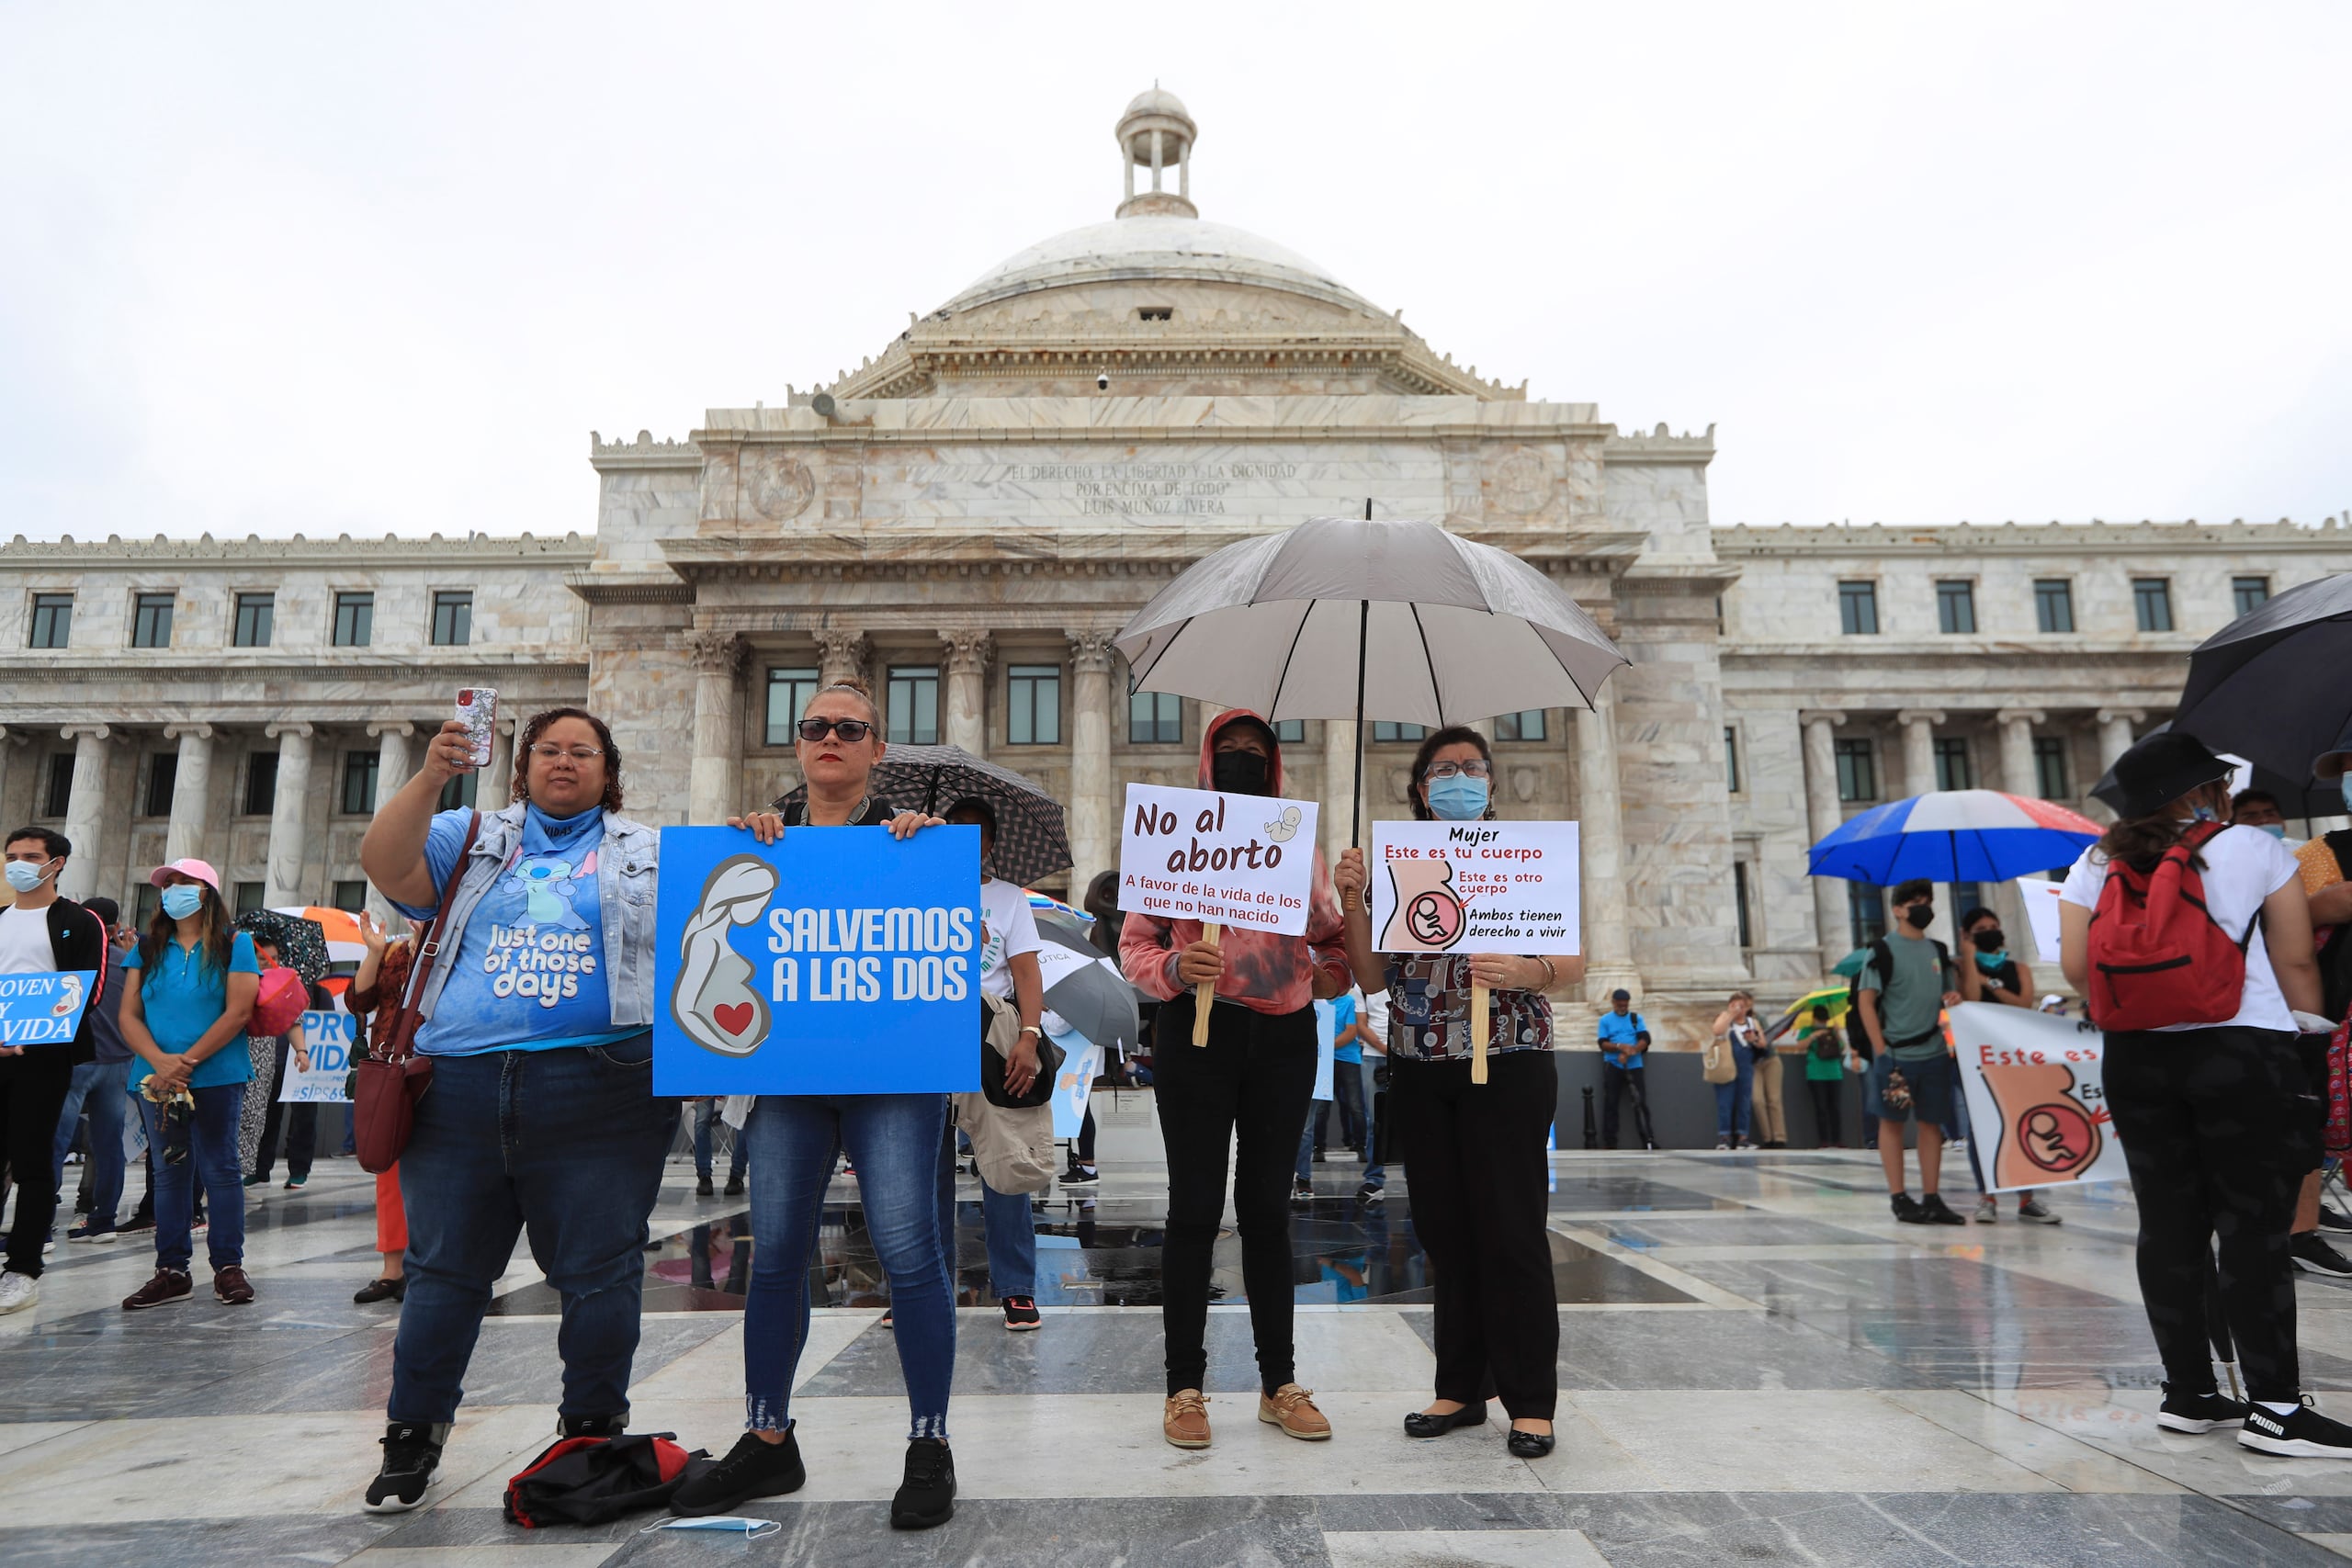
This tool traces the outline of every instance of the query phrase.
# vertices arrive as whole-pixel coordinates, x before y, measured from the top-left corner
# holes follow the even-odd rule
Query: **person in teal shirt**
[[[1618,1145],[1620,1102],[1630,1094],[1633,1102],[1634,1131],[1644,1148],[1656,1149],[1654,1131],[1647,1107],[1645,1061],[1651,1036],[1641,1015],[1631,1009],[1631,992],[1619,987],[1612,992],[1611,1008],[1598,1017],[1597,1039],[1601,1054],[1603,1085],[1601,1131],[1602,1147],[1614,1151]]]

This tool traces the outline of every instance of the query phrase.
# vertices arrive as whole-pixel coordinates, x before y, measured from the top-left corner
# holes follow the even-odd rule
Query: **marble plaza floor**
[[[953,1416],[962,1496],[950,1526],[915,1536],[886,1529],[906,1424],[894,1353],[847,1180],[816,1272],[823,1301],[794,1402],[810,1475],[803,1493],[747,1508],[785,1527],[763,1540],[612,1528],[520,1532],[499,1517],[502,1482],[548,1440],[557,1384],[553,1300],[522,1253],[501,1289],[430,1506],[408,1516],[368,1517],[357,1502],[375,1464],[396,1307],[355,1307],[349,1294],[373,1273],[368,1184],[348,1161],[325,1161],[303,1192],[273,1191],[256,1214],[248,1259],[261,1299],[243,1310],[197,1303],[134,1317],[115,1304],[153,1266],[144,1248],[59,1247],[36,1310],[0,1321],[0,1564],[175,1568],[254,1563],[564,1568],[646,1563],[1279,1565],[1881,1564],[2324,1564],[2352,1554],[2352,1466],[2243,1454],[2230,1435],[2178,1437],[2154,1425],[2159,1368],[2135,1297],[2127,1190],[2069,1194],[2062,1227],[1899,1228],[1889,1217],[1873,1158],[1856,1154],[1556,1156],[1553,1219],[1562,1320],[1560,1447],[1534,1463],[1506,1455],[1498,1424],[1416,1444],[1397,1422],[1429,1397],[1427,1283],[1399,1191],[1385,1214],[1357,1209],[1353,1165],[1317,1167],[1317,1199],[1296,1226],[1300,1373],[1337,1427],[1331,1443],[1302,1445],[1253,1420],[1248,1325],[1237,1271],[1211,1321],[1213,1450],[1187,1454],[1159,1440],[1156,1169],[1108,1170],[1089,1208],[1058,1190],[1040,1212],[1042,1333],[1009,1336],[989,1304],[963,1313]],[[676,1163],[656,1216],[633,1425],[723,1450],[741,1424],[740,1200],[697,1199]],[[2332,1414],[2352,1415],[2352,1292],[2310,1280],[2299,1285],[2306,1380]],[[985,1303],[977,1204],[965,1204],[964,1285]]]

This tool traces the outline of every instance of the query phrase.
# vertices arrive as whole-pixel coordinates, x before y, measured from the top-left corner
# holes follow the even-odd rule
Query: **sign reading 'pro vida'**
[[[300,1023],[311,1066],[305,1072],[289,1054],[278,1088],[277,1100],[290,1103],[338,1103],[349,1101],[348,1079],[357,1036],[357,1021],[345,1011],[339,997],[332,1009],[305,1010]]]
[[[1374,824],[1371,852],[1372,920],[1375,950],[1391,953],[1480,952],[1572,953],[1580,952],[1580,876],[1578,825],[1572,821],[1385,821]]]
[[[1304,934],[1311,895],[1318,815],[1317,804],[1273,797],[1129,784],[1120,852],[1118,908],[1167,919],[1190,919],[1290,935]]]
[[[961,826],[928,828],[901,841],[880,827],[798,827],[764,847],[742,829],[664,828],[658,879],[653,1092],[664,1095],[914,1093],[978,1089],[978,982],[980,949],[978,829]]]

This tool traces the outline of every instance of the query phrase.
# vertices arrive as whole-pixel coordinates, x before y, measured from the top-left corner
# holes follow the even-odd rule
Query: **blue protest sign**
[[[347,1085],[357,1032],[357,1021],[342,1009],[339,998],[334,1009],[307,1010],[301,1015],[300,1026],[311,1066],[305,1072],[289,1054],[278,1087],[277,1100],[289,1103],[348,1103]]]
[[[51,1044],[72,1044],[97,978],[94,971],[27,973],[0,976],[0,1045],[14,1047]]]
[[[978,829],[932,827],[899,841],[883,828],[791,828],[771,847],[736,828],[662,829],[658,893],[653,1091],[663,1095],[910,1093],[978,1089]]]

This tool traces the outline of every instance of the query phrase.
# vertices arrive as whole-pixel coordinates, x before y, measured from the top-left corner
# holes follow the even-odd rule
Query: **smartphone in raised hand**
[[[492,756],[498,694],[494,689],[473,687],[458,689],[456,699],[455,716],[467,728],[470,744],[469,761],[475,769],[487,767]]]

